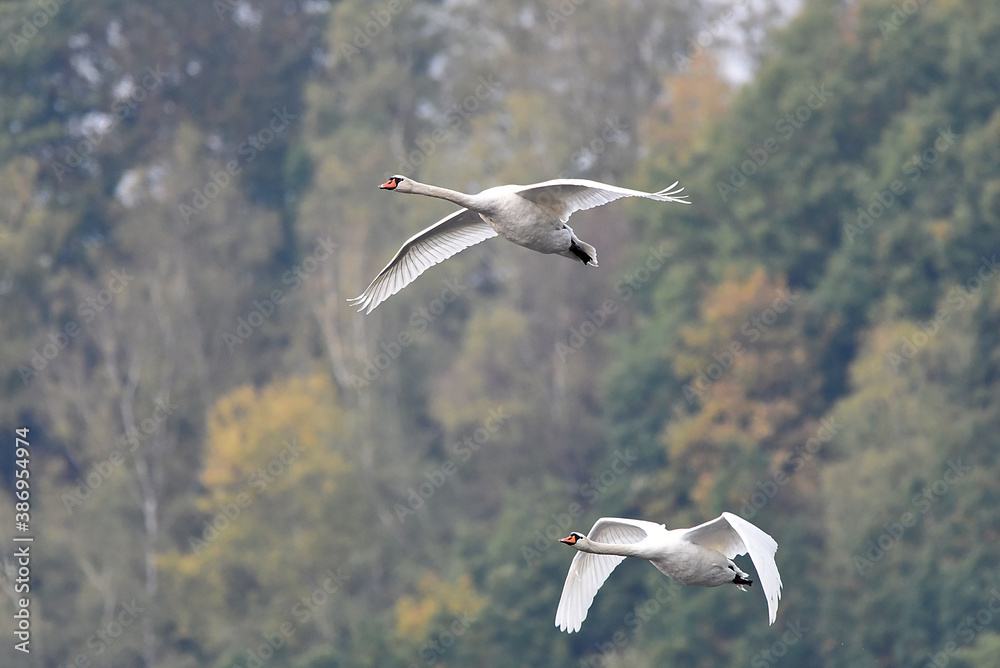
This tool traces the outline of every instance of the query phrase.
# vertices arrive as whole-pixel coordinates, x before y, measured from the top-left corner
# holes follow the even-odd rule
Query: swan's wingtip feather
[[[366,292],[357,297],[345,300],[352,306],[357,306],[357,312],[362,312],[367,308],[366,314],[371,312],[374,307],[370,305],[371,300],[371,296],[366,289]]]
[[[566,621],[565,619],[561,620],[556,619],[555,625],[560,631],[571,634],[579,631],[582,625],[581,623]]]
[[[773,608],[772,608],[770,599],[769,602],[769,626],[774,624],[776,620],[777,612],[777,602],[775,602]]]
[[[361,296],[347,300],[351,306],[357,306],[357,313],[363,312],[367,315],[371,313],[385,298],[378,299],[370,287]]]
[[[692,204],[687,199],[690,195],[680,195],[686,189],[682,186],[678,187],[680,182],[676,180],[673,184],[655,193],[656,196],[663,197],[665,201],[683,204]]]

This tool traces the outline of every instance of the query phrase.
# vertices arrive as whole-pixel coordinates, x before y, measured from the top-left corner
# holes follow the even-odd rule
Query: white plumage
[[[574,212],[603,205],[624,197],[640,197],[666,202],[689,203],[676,182],[664,190],[648,193],[581,179],[558,179],[530,185],[506,185],[487,189],[473,196],[417,182],[402,176],[394,176],[379,188],[400,192],[426,195],[447,200],[464,207],[409,239],[360,296],[349,301],[367,313],[414,280],[428,268],[481,241],[499,235],[517,244],[539,252],[557,254],[597,266],[597,250],[577,237],[566,223]]]
[[[614,569],[628,556],[649,560],[664,574],[684,584],[696,586],[717,586],[731,583],[743,590],[752,583],[748,575],[740,570],[731,559],[738,555],[748,553],[755,568],[767,601],[770,625],[775,621],[782,583],[774,560],[777,544],[770,536],[751,523],[726,511],[716,519],[689,529],[667,530],[664,525],[646,521],[620,518],[600,518],[587,536],[574,532],[561,541],[578,549],[569,569],[555,617],[555,624],[561,631],[578,632],[598,591]]]

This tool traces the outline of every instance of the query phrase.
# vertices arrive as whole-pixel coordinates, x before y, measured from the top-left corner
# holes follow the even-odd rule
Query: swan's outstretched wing
[[[360,296],[349,301],[352,305],[359,306],[359,311],[371,312],[383,301],[413,281],[428,268],[447,259],[468,247],[498,235],[478,214],[468,209],[461,209],[436,223],[408,240]]]
[[[564,586],[555,617],[555,624],[561,631],[578,632],[598,591],[610,574],[626,558],[623,556],[594,554],[578,551],[571,564]],[[594,525],[588,535],[589,539],[595,542],[625,544],[637,543],[647,538],[651,530],[658,528],[662,529],[662,525],[638,520],[615,518],[600,518]]]
[[[558,179],[525,186],[515,186],[513,192],[555,212],[564,223],[574,212],[600,206],[625,197],[640,197],[659,201],[690,204],[686,195],[678,195],[683,191],[683,187],[677,187],[679,181],[656,193],[649,193],[582,179]]]
[[[724,511],[717,519],[689,529],[683,536],[687,541],[720,551],[730,559],[740,554],[749,553],[767,600],[770,623],[774,624],[782,584],[774,556],[778,546],[772,537],[751,523],[738,516]]]

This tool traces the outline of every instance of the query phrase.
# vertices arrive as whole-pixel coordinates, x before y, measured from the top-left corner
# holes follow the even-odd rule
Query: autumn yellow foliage
[[[315,374],[307,377],[295,377],[261,388],[245,385],[219,399],[209,412],[206,462],[201,481],[210,489],[222,490],[244,481],[261,466],[265,466],[291,444],[311,465],[320,465],[326,457],[321,455],[324,436],[333,430],[338,420],[334,390],[326,375]]]
[[[715,474],[735,452],[748,453],[760,448],[774,451],[777,457],[783,457],[781,450],[795,441],[811,391],[793,391],[787,382],[788,376],[805,375],[810,358],[807,348],[809,339],[801,335],[801,313],[804,308],[781,278],[771,278],[759,267],[744,278],[734,277],[723,281],[702,299],[699,320],[681,329],[681,345],[673,360],[675,370],[689,378],[684,386],[686,405],[668,425],[663,435],[665,446],[672,460],[697,473],[691,494],[696,501],[706,502],[715,482]],[[780,434],[788,437],[789,443],[776,443]]]
[[[417,643],[423,640],[432,629],[433,622],[443,615],[466,615],[473,618],[486,606],[487,598],[477,592],[469,576],[465,573],[453,582],[444,582],[436,574],[428,573],[419,582],[416,595],[400,597],[396,605],[396,631],[402,637]]]

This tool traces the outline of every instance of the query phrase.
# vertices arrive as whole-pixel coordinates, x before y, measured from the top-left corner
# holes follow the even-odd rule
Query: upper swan
[[[447,200],[464,207],[409,239],[360,296],[349,301],[367,313],[414,280],[428,268],[481,241],[499,235],[517,244],[539,252],[556,254],[597,266],[596,248],[578,239],[566,222],[574,212],[603,205],[624,197],[640,197],[666,202],[689,204],[677,182],[659,192],[649,193],[582,179],[557,179],[529,185],[507,185],[494,187],[472,195],[421,183],[397,174],[378,188],[404,193],[420,194]]]

